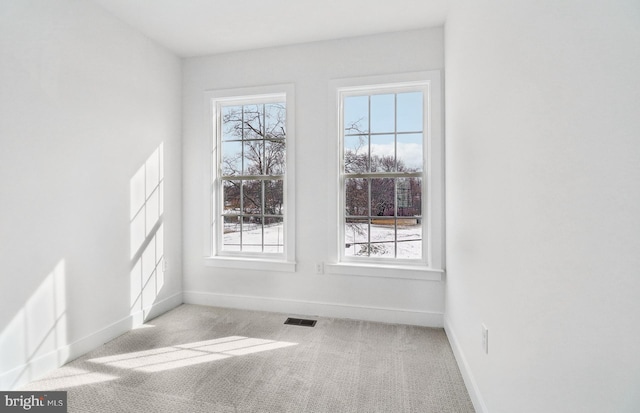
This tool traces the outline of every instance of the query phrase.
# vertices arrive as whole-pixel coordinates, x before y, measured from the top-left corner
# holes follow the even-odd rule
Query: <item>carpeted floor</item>
[[[165,314],[58,369],[44,379],[30,384],[20,390],[68,390],[69,412],[105,413],[122,412],[222,413],[233,412],[332,412],[403,412],[464,413],[474,411],[444,331],[437,329],[317,317],[316,327],[283,325],[287,315],[189,305],[183,305]]]

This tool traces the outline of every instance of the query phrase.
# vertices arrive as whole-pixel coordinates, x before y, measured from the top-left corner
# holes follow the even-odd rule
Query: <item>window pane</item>
[[[369,216],[369,187],[367,179],[357,178],[355,179],[345,179],[345,212],[347,216]]]
[[[267,175],[283,175],[285,172],[285,166],[286,156],[285,152],[286,148],[284,139],[279,141],[265,141],[265,152],[264,165],[265,169],[264,173]]]
[[[265,219],[264,230],[264,252],[276,253],[280,253],[284,252],[284,233],[283,218],[266,217]]]
[[[371,133],[393,133],[395,129],[395,94],[386,94],[384,95],[375,95],[371,96]]]
[[[420,224],[420,219],[412,220],[406,221],[408,220],[398,219],[397,235],[398,239],[397,248],[397,258],[408,259],[418,259],[422,258],[422,227]]]
[[[369,246],[368,241],[369,225],[368,220],[356,219],[347,219],[345,223],[344,233],[345,237],[345,255],[350,256],[369,256]]]
[[[351,96],[349,97],[345,97],[343,104],[344,134],[358,134],[367,133],[369,130],[369,110],[368,106],[369,96]]]
[[[371,137],[371,172],[392,172],[396,171],[395,164],[394,135],[375,135]]]
[[[225,251],[240,251],[241,222],[239,221],[242,218],[233,216],[229,217],[225,216],[223,219],[223,236],[222,249]]]
[[[286,107],[284,102],[281,103],[265,104],[265,139],[284,139],[286,136]]]
[[[423,132],[423,92],[411,92],[409,93],[402,93],[397,95],[397,132]]]
[[[379,256],[391,258],[394,258],[395,254],[395,247],[394,243],[395,239],[395,222],[394,218],[377,218],[371,220],[371,243],[369,247],[370,251],[370,256]]]
[[[344,155],[345,173],[363,173],[368,171],[369,162],[368,135],[358,135],[356,136],[344,136]]]
[[[284,202],[283,185],[283,180],[268,180],[264,181],[265,189],[265,195],[264,214],[273,215],[282,215],[284,210],[283,206]]]
[[[243,190],[243,213],[248,214],[253,214],[258,215],[261,213],[262,199],[262,182],[258,180],[248,180],[243,182],[242,188]]]
[[[242,252],[262,252],[262,222],[260,217],[246,216],[242,218]]]
[[[243,139],[262,139],[264,135],[264,122],[263,111],[264,105],[245,105],[243,108],[243,124],[244,128],[243,133]]]
[[[394,178],[381,178],[379,179],[371,179],[371,216],[394,216],[395,210],[395,201]]]
[[[244,153],[244,175],[263,175],[263,141],[246,141],[243,143]]]
[[[223,214],[240,214],[241,210],[241,199],[240,195],[241,191],[241,181],[229,181],[225,180],[223,183]]]
[[[222,141],[231,140],[238,140],[242,139],[242,106],[226,106],[222,108]]]
[[[397,215],[407,217],[421,216],[422,214],[421,206],[422,186],[422,178],[397,178]]]
[[[399,134],[397,137],[397,153],[398,171],[403,172],[419,172],[423,170],[423,134]]]
[[[223,176],[227,176],[240,175],[242,172],[242,143],[235,141],[222,142],[222,172]]]
[[[370,246],[370,256],[375,257],[390,258],[394,258],[394,242],[373,242]]]

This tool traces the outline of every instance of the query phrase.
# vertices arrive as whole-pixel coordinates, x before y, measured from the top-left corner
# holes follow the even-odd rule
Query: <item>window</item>
[[[442,147],[439,78],[439,72],[423,73],[337,81],[332,85],[337,98],[337,112],[335,120],[338,160],[336,167],[337,194],[336,198],[338,226],[334,234],[337,240],[335,264],[329,266],[329,272],[344,272],[367,276],[371,268],[362,273],[354,269],[360,266],[374,266],[381,268],[411,269],[414,273],[408,278],[422,278],[424,270],[442,272],[443,216]]]
[[[237,252],[282,253],[284,249],[283,220],[284,201],[283,180],[286,169],[286,104],[284,100],[274,99],[266,103],[259,103],[219,102],[221,147],[220,164],[221,173],[219,181],[222,203],[220,215],[222,221],[220,251]]]
[[[212,243],[210,255],[227,265],[249,260],[277,261],[288,262],[292,260],[293,254],[292,208],[293,197],[289,196],[291,184],[292,164],[290,156],[292,144],[291,94],[286,91],[276,93],[236,94],[232,92],[260,92],[256,89],[215,92],[209,94],[213,120],[212,185],[211,239]]]
[[[424,90],[420,87],[411,87],[404,90],[384,88],[373,91],[342,92],[342,179],[344,210],[344,256],[408,259],[421,260],[423,255],[422,215],[423,147]]]

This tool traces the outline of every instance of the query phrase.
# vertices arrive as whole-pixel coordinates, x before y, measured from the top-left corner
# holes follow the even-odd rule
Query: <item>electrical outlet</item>
[[[487,353],[488,355],[489,336],[488,338],[488,329],[485,324],[481,324],[482,328],[482,347],[486,355]]]
[[[162,271],[165,272],[166,272],[167,268],[167,263],[166,259],[164,259],[162,265]]]
[[[323,263],[319,262],[321,263],[316,263],[315,268],[316,275],[317,274],[323,274]]]

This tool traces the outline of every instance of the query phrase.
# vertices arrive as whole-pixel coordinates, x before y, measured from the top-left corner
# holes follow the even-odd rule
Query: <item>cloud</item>
[[[397,143],[397,158],[403,162],[407,168],[417,168],[422,166],[423,160],[422,145],[415,143]],[[392,156],[394,152],[394,147],[392,143],[387,144],[371,144],[371,148],[372,154],[380,156]]]

